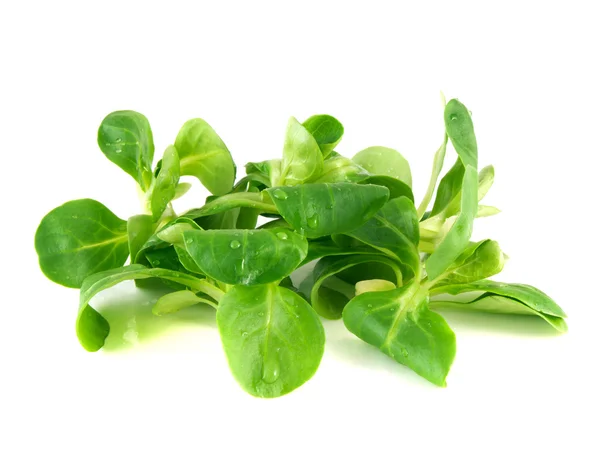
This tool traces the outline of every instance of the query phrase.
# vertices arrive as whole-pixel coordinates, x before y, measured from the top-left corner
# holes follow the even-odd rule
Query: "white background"
[[[105,2],[5,1],[0,8],[0,125],[2,220],[0,342],[0,448],[144,448],[451,448],[472,449],[505,448],[599,448],[598,428],[598,254],[599,50],[600,36],[594,2],[405,2],[419,7],[400,6],[402,2],[260,2]],[[232,379],[219,343],[212,310],[199,308],[152,322],[143,303],[152,300],[127,284],[96,299],[97,303],[136,320],[115,325],[105,351],[90,355],[79,347],[73,328],[79,293],[46,281],[38,268],[32,240],[39,220],[50,209],[70,199],[92,197],[104,203],[123,219],[140,211],[133,180],[105,158],[96,146],[96,130],[104,115],[116,109],[134,109],[146,115],[152,124],[158,155],[170,143],[185,120],[202,116],[220,133],[239,165],[280,155],[287,117],[327,113],[339,117],[347,130],[338,151],[348,156],[372,144],[398,148],[411,163],[416,197],[422,197],[443,131],[439,92],[461,99],[473,113],[482,165],[494,163],[497,181],[485,202],[501,208],[502,215],[477,221],[475,238],[496,238],[511,258],[499,279],[534,284],[550,294],[568,312],[570,332],[560,337],[540,319],[458,314],[445,315],[457,334],[458,352],[445,389],[437,388],[345,332],[342,322],[325,322],[328,340],[321,368],[313,379],[287,397],[266,401],[247,396]],[[197,183],[177,210],[200,205],[205,194]]]

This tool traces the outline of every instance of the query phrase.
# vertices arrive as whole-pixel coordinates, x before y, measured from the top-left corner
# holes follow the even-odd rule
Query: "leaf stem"
[[[442,169],[445,156],[448,139],[448,135],[444,133],[443,143],[435,153],[433,166],[429,184],[425,195],[417,210],[417,215],[420,220],[422,218],[432,198],[437,182],[437,180]]]

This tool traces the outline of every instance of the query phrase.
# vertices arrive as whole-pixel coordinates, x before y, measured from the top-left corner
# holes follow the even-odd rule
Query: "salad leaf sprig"
[[[104,155],[137,182],[142,209],[124,221],[94,199],[71,200],[48,213],[41,221],[34,239],[42,272],[53,282],[81,290],[76,323],[77,338],[87,351],[99,351],[110,332],[110,324],[90,303],[100,291],[131,279],[141,286],[150,279],[159,280],[172,290],[155,301],[151,309],[157,317],[202,303],[215,307],[218,328],[232,374],[246,392],[259,397],[279,397],[299,387],[315,374],[324,352],[325,335],[321,319],[341,319],[349,331],[437,386],[444,386],[456,352],[456,336],[440,313],[449,308],[538,316],[560,332],[566,331],[565,313],[548,295],[531,286],[490,280],[502,270],[507,259],[498,243],[490,239],[471,241],[474,219],[497,214],[499,209],[481,203],[494,181],[494,167],[478,167],[478,148],[470,111],[458,100],[444,101],[444,138],[434,157],[430,182],[423,199],[416,206],[409,163],[398,151],[383,146],[368,147],[349,159],[336,151],[345,130],[340,122],[330,115],[314,115],[302,123],[294,118],[289,119],[280,159],[246,163],[245,174],[236,182],[236,168],[228,148],[212,127],[200,118],[188,121],[153,167],[155,148],[149,122],[140,112],[118,110],[105,117],[98,130],[98,144]],[[211,194],[196,208],[177,215],[172,201],[195,190],[182,177],[196,177]],[[456,151],[456,162],[438,182],[449,145]],[[292,281],[298,268],[309,265],[309,275],[296,285]]]

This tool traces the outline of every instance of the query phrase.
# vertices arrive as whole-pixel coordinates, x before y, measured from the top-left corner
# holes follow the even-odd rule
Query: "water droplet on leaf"
[[[315,214],[313,215],[307,219],[307,223],[308,227],[314,229],[318,227],[318,216]]]
[[[266,360],[263,369],[262,378],[265,383],[271,384],[275,382],[279,377],[279,365],[278,361],[274,360]]]
[[[245,332],[245,331],[241,333],[242,338],[243,337],[247,337],[248,336],[248,332]]]
[[[279,200],[285,200],[288,198],[288,194],[284,191],[280,189],[276,189],[273,193],[274,197]]]
[[[123,149],[119,148],[115,150],[115,153],[120,153],[123,151],[121,150]]]
[[[401,351],[402,354],[404,358],[408,357],[408,352],[404,347]]]
[[[285,240],[289,237],[288,236],[285,232],[279,232],[275,234],[279,239],[284,240]]]
[[[234,240],[230,242],[230,248],[235,249],[239,248],[241,245],[240,241]]]

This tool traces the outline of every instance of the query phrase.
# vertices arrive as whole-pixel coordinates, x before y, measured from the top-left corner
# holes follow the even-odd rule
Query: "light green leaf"
[[[150,208],[152,212],[152,217],[154,221],[158,221],[168,205],[175,197],[180,175],[180,165],[178,153],[174,146],[169,146],[165,151],[162,160],[161,167],[151,188],[149,196],[150,204]]]
[[[84,279],[94,273],[122,266],[125,262],[129,253],[127,229],[127,222],[119,218],[101,203],[91,199],[82,199],[70,201],[50,211],[42,220],[36,231],[35,240],[35,248],[38,255],[41,270],[50,280],[67,287],[79,288]]]
[[[174,313],[182,309],[201,303],[207,304],[217,309],[217,303],[213,300],[207,298],[202,294],[199,295],[189,290],[182,290],[166,294],[158,299],[152,309],[152,313],[158,316],[160,316]],[[224,294],[219,289],[213,286],[215,291],[221,292],[218,295],[218,299]]]
[[[109,333],[110,327],[105,318],[88,304],[92,298],[100,292],[124,281],[138,279],[145,279],[154,277],[167,280],[190,288],[195,291],[204,292],[207,282],[188,274],[164,269],[148,268],[142,265],[135,264],[94,274],[86,278],[81,286],[79,311],[76,324],[77,335],[82,346],[87,350],[92,352],[100,349]]]
[[[280,178],[278,183],[272,183],[272,186],[279,185],[283,185],[292,186],[305,183],[312,179],[318,178],[323,170],[323,157],[320,149],[317,143],[313,137],[293,116],[289,121],[284,144]]]
[[[351,160],[340,155],[334,152],[332,152],[329,157],[324,161],[323,170],[320,176],[312,181],[314,183],[326,183],[349,182],[361,182],[369,178],[369,173],[363,168]]]
[[[401,181],[410,187],[412,186],[412,177],[408,161],[397,151],[387,147],[377,146],[373,146],[359,152],[351,159],[373,175],[379,175],[392,177]]]
[[[257,192],[239,192],[221,196],[213,199],[207,203],[201,208],[191,210],[184,214],[184,217],[194,219],[219,213],[236,208],[243,207],[255,209],[261,212],[266,212],[276,214],[278,211],[268,196],[262,194]]]
[[[345,307],[343,313],[344,324],[350,331],[361,339],[377,348],[400,363],[407,366],[426,379],[439,386],[446,386],[446,378],[454,358],[456,350],[455,335],[442,317],[427,308],[427,291],[421,288],[417,281],[393,290],[364,293],[353,298]]]
[[[154,232],[154,227],[152,217],[148,215],[136,215],[129,218],[127,222],[127,229],[130,260],[134,263],[138,252],[153,234]]]
[[[288,289],[271,284],[250,287],[235,286],[221,299],[217,313],[217,322],[223,345],[231,371],[238,382],[245,391],[255,396],[268,398],[281,396],[299,387],[314,375],[320,363],[323,354],[325,338],[323,327],[317,315],[307,302],[298,295]]]
[[[434,155],[434,160],[429,184],[425,195],[417,210],[418,219],[421,219],[426,211],[434,192],[438,177],[442,170],[445,157],[448,139],[448,135],[444,132],[444,138],[442,143]]]
[[[222,195],[231,191],[235,178],[236,169],[230,153],[224,143],[211,126],[202,119],[197,118],[187,121],[183,126],[176,137],[175,144],[180,160],[180,176],[188,175],[196,177],[213,195]]]
[[[150,186],[152,179],[152,165],[154,154],[154,146],[151,128],[145,116],[134,111],[115,111],[106,116],[103,120],[98,131],[98,145],[107,158],[133,177],[145,192]]]
[[[505,259],[499,244],[495,241],[487,239],[476,243],[471,243],[448,269],[445,277],[435,284],[437,285],[450,284],[461,284],[468,283],[484,279],[492,276],[502,271]]]
[[[175,192],[175,196],[174,194],[173,200],[179,199],[180,198],[188,192],[192,186],[190,183],[184,182],[180,182],[176,187]]]

